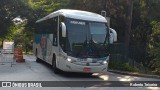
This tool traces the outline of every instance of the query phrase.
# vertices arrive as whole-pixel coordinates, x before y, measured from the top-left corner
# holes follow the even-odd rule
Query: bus
[[[54,12],[36,21],[36,27],[34,37],[33,48],[33,52],[36,57],[36,61],[38,62],[42,60],[46,62],[52,66],[53,68],[54,73],[59,73],[59,71],[71,72],[92,73],[99,73],[106,72],[108,68],[109,58],[110,54],[109,53],[109,44],[110,44],[117,40],[117,35],[115,30],[108,27],[107,24],[107,20],[102,16],[98,14],[86,11],[77,10],[65,9],[61,9],[59,10]]]

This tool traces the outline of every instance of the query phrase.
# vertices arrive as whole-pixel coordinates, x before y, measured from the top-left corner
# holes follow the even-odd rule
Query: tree
[[[152,21],[152,23],[151,23],[153,27],[152,30],[152,34],[151,32],[148,46],[150,57],[152,57],[152,59],[149,65],[150,65],[151,68],[158,69],[159,74],[160,72],[160,22],[156,21]]]
[[[159,63],[160,65],[159,58],[159,48],[160,44],[158,44],[158,31],[160,29],[159,26],[158,28],[160,19],[159,17],[160,13],[159,7],[160,9],[159,3],[160,5],[160,1],[158,0],[142,0],[134,3],[133,12],[132,33],[131,31],[131,40],[130,47],[131,45],[130,52],[131,58],[135,60],[136,62],[141,63],[145,66],[145,67],[150,68],[153,70],[157,70],[157,72],[160,72]],[[157,34],[155,34],[156,32]]]
[[[0,13],[1,11],[0,18],[1,22],[0,23],[0,38],[2,38],[2,44],[4,39],[4,38],[8,31],[7,32],[8,28],[8,27],[11,23],[11,19],[10,18],[11,14],[10,9],[11,5],[10,7],[11,3],[11,1],[9,0],[2,0],[0,4]]]

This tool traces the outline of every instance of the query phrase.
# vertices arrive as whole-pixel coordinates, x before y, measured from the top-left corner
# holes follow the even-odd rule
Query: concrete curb
[[[160,76],[156,75],[145,74],[134,72],[121,71],[117,70],[107,70],[110,72],[124,75],[128,75],[133,76],[142,77],[153,78],[160,79]]]

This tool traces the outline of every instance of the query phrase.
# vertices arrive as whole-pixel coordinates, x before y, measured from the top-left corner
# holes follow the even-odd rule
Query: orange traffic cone
[[[14,51],[14,57],[17,63],[18,62],[25,62],[25,59],[23,59],[23,54],[22,49],[18,48],[15,48]]]

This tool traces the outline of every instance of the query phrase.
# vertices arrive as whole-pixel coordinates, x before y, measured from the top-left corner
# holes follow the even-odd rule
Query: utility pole
[[[131,28],[132,20],[132,13],[133,5],[133,1],[131,0],[126,0],[126,9],[127,7],[126,16],[126,22],[125,35],[125,39],[124,37],[125,43],[125,48],[126,46],[125,50],[125,54],[126,58],[125,58],[128,62],[129,51],[130,37]]]
[[[105,17],[107,19],[107,23],[110,28],[110,18],[108,14],[110,12],[107,12],[107,0],[104,0],[101,2],[103,6],[102,8],[101,15]]]
[[[107,11],[107,6],[106,8],[107,3],[106,5],[107,1],[105,0],[102,2],[103,8],[103,10]]]

